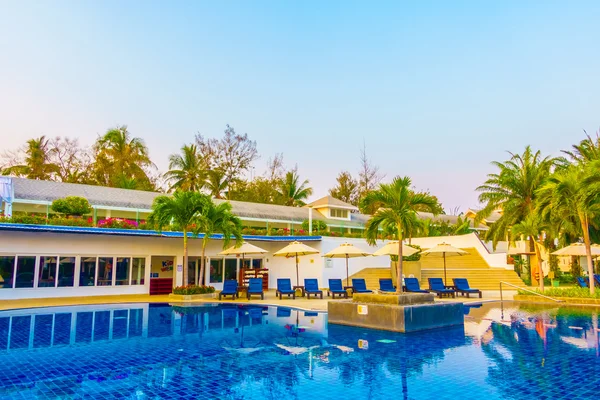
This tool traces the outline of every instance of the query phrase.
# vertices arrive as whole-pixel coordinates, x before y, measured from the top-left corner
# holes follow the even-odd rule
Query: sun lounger
[[[373,293],[373,291],[368,289],[367,289],[365,280],[361,278],[357,279],[352,279],[353,292],[356,293]]]
[[[291,315],[291,309],[288,308],[278,307],[277,308],[276,316],[279,317],[285,318],[286,317],[290,317]]]
[[[449,296],[455,297],[455,291],[451,289],[446,288],[443,282],[442,278],[428,278],[429,284],[429,291],[437,294],[440,298],[444,296],[444,295]]]
[[[223,285],[223,289],[219,294],[219,299],[220,301],[222,297],[228,296],[232,296],[234,300],[237,296],[239,299],[238,288],[238,282],[235,280],[226,280]]]
[[[264,300],[264,293],[263,288],[262,286],[263,282],[262,278],[250,278],[248,287],[247,292],[247,299],[250,300],[251,296],[254,295],[260,295],[262,300]]]
[[[345,298],[349,297],[348,296],[347,292],[344,288],[343,290],[342,280],[340,279],[329,279],[329,284],[328,295],[331,295],[332,298],[335,298],[335,295],[342,296]]]
[[[384,292],[394,292],[397,290],[396,289],[393,285],[392,279],[386,278],[381,278],[380,280],[379,278],[379,282],[380,288],[379,286],[379,291]]]
[[[323,291],[319,289],[318,283],[318,279],[304,279],[304,289],[307,299],[310,299],[310,295],[314,295],[315,297],[320,294],[320,298],[323,299]]]
[[[289,299],[290,295],[291,296],[295,299],[295,290],[293,290],[291,284],[291,280],[286,278],[282,278],[284,279],[277,279],[277,285],[276,296],[277,294],[281,300],[283,295],[287,295]]]
[[[470,297],[470,294],[479,294],[479,298],[482,298],[482,294],[481,290],[473,288],[470,288],[468,281],[466,278],[453,278],[453,280],[455,287],[456,292],[457,292],[464,296],[466,293],[467,297]]]
[[[596,286],[600,286],[600,274],[595,274],[594,276],[595,284]]]
[[[430,293],[426,290],[422,290],[420,287],[419,282],[417,278],[405,278],[406,291],[408,292],[421,293]]]
[[[587,278],[581,277],[577,277],[576,280],[579,286],[583,288],[589,288],[589,281]]]

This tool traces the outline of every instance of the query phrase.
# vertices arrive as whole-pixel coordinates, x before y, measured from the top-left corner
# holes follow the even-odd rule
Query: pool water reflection
[[[353,398],[360,399],[407,398],[414,399],[452,399],[468,397],[492,399],[571,398],[595,398],[600,387],[600,363],[597,313],[588,311],[515,307],[502,310],[495,304],[465,309],[466,319],[464,327],[407,335],[327,324],[327,314],[282,308],[232,305],[192,307],[172,307],[160,304],[122,305],[49,308],[0,312],[0,398],[116,398],[263,399],[308,397],[322,399]]]

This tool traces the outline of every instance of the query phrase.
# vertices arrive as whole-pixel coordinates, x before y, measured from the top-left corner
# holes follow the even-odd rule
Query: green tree
[[[217,199],[223,199],[225,191],[228,189],[230,183],[227,179],[224,171],[220,169],[214,169],[207,172],[207,175],[205,185],[211,196]]]
[[[310,182],[306,179],[302,183],[296,170],[288,171],[284,178],[280,183],[277,189],[277,202],[283,205],[290,206],[305,206],[305,201],[313,192],[312,188],[308,186]]]
[[[51,209],[55,212],[64,214],[70,216],[82,216],[88,214],[92,212],[92,208],[87,199],[82,197],[74,196],[69,196],[61,199],[57,199],[52,202]]]
[[[39,136],[41,137],[28,140],[26,146],[24,163],[10,166],[1,171],[5,175],[12,175],[24,177],[29,179],[44,180],[50,180],[60,172],[59,166],[52,162],[53,151],[49,140],[44,136]]]
[[[492,162],[500,170],[496,173],[489,174],[485,183],[477,188],[480,193],[479,200],[485,207],[477,213],[474,224],[477,224],[496,210],[501,210],[501,217],[491,225],[484,239],[492,241],[494,248],[499,241],[506,240],[509,236],[510,227],[525,220],[529,214],[534,213],[538,191],[550,176],[552,168],[556,162],[555,158],[543,157],[540,151],[533,151],[529,145],[522,154],[508,153],[512,156],[507,162]],[[531,241],[529,246],[534,247]]]
[[[112,187],[122,187],[131,188],[133,182],[135,184],[133,188],[141,190],[155,190],[154,186],[148,174],[147,169],[155,167],[149,157],[149,151],[142,139],[134,137],[132,138],[126,126],[120,126],[113,129],[109,129],[104,136],[99,137],[94,146],[95,156],[94,171],[96,180],[98,184]]]
[[[519,240],[523,237],[528,238],[533,241],[538,266],[539,276],[539,287],[540,291],[544,292],[544,284],[541,253],[541,249],[543,246],[543,233],[549,228],[540,214],[536,213],[528,214],[525,219],[512,226],[510,232],[512,242]],[[530,268],[532,283],[535,278],[533,275],[533,268]]]
[[[201,212],[205,209],[208,198],[207,196],[197,192],[191,192],[175,191],[172,196],[159,196],[155,198],[152,207],[152,211],[148,217],[147,222],[160,231],[167,226],[171,226],[183,232],[184,259],[183,278],[184,286],[188,281],[188,267],[188,233],[194,229],[194,224],[198,223]]]
[[[361,202],[361,206],[377,210],[366,224],[365,235],[369,244],[375,245],[378,238],[380,229],[384,231],[394,231],[399,242],[399,259],[397,265],[397,293],[402,293],[402,275],[403,271],[402,252],[402,241],[406,233],[413,230],[415,225],[419,223],[417,209],[430,209],[432,213],[437,203],[431,196],[425,193],[415,193],[411,188],[411,179],[407,177],[397,177],[389,184],[380,184],[378,189],[368,192]]]
[[[600,181],[598,177],[600,172],[600,164],[594,162],[588,165],[574,164],[553,174],[539,191],[539,206],[542,214],[545,218],[549,218],[578,221],[584,241],[590,281],[590,292],[594,293],[594,283],[590,233],[590,226],[600,214]]]
[[[196,144],[191,144],[182,146],[180,154],[172,154],[169,158],[169,169],[164,176],[170,183],[170,190],[199,191],[203,189],[205,185],[206,175],[206,167],[199,156]]]
[[[341,171],[336,179],[336,186],[329,190],[329,194],[333,197],[350,204],[357,205],[358,203],[358,182],[352,177],[350,173],[346,171]]]
[[[242,223],[240,219],[232,213],[232,205],[228,202],[223,202],[217,205],[208,197],[207,197],[199,214],[193,231],[195,235],[202,233],[201,265],[200,269],[199,282],[204,279],[205,263],[205,256],[206,248],[211,239],[211,236],[217,233],[223,233],[223,248],[228,247],[232,238],[236,239],[236,244],[242,244]]]

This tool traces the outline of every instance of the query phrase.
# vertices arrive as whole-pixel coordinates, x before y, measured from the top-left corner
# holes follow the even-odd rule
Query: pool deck
[[[327,311],[327,302],[340,300],[333,300],[325,296],[323,300],[319,299],[299,297],[292,299],[285,298],[281,300],[276,296],[274,290],[270,290],[265,293],[265,299],[261,300],[254,297],[249,301],[244,297],[234,300],[207,299],[191,301],[183,303],[172,301],[168,295],[130,295],[108,296],[69,297],[51,298],[8,300],[0,300],[0,310],[60,306],[83,305],[112,304],[139,303],[161,303],[184,304],[189,305],[207,303],[225,303],[256,304],[278,306],[288,306],[309,311]],[[482,300],[474,297],[468,298],[464,297],[437,299],[435,301],[450,302],[462,302],[466,304],[478,304],[483,302],[500,301],[500,295],[498,291],[484,291]],[[504,300],[512,300],[515,292],[504,291]]]

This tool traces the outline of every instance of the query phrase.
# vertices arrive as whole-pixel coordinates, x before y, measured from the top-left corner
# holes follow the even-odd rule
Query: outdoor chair
[[[479,294],[479,298],[482,298],[482,294],[481,290],[473,288],[470,287],[467,279],[465,278],[453,278],[453,280],[456,292],[457,292],[464,296],[466,293],[467,297],[470,297],[470,294]]]
[[[426,290],[422,290],[420,287],[419,282],[417,278],[405,278],[406,291],[408,292],[419,293],[430,293]]]
[[[277,286],[276,295],[278,295],[281,301],[283,295],[287,295],[289,299],[290,295],[294,300],[295,298],[295,290],[293,290],[291,284],[291,280],[287,278],[279,278],[281,279],[277,279]]]
[[[332,298],[335,298],[335,295],[342,296],[345,298],[349,297],[347,291],[343,288],[342,281],[341,279],[329,279],[329,283],[328,296],[331,295]]]
[[[304,289],[307,299],[310,299],[310,295],[314,295],[315,297],[320,294],[320,298],[323,299],[323,291],[319,289],[318,283],[318,279],[304,279],[304,285],[305,285]]]
[[[397,290],[396,289],[393,285],[392,279],[386,278],[381,278],[380,280],[379,278],[379,282],[380,288],[379,286],[379,291],[384,292],[394,292]]]
[[[594,276],[595,284],[596,286],[600,286],[600,274],[595,274]]]
[[[449,296],[455,297],[455,291],[452,289],[446,288],[442,279],[443,278],[428,278],[429,284],[429,291],[435,293],[440,298],[444,296],[444,295]]]
[[[247,290],[247,299],[250,300],[251,296],[254,295],[260,295],[262,300],[264,300],[263,282],[263,278],[250,278]]]
[[[232,297],[232,299],[239,298],[238,289],[238,282],[235,280],[226,280],[223,285],[223,289],[219,294],[219,300],[221,300],[223,296],[224,297],[228,296],[228,295]]]
[[[357,279],[352,279],[353,292],[356,293],[373,293],[373,291],[368,289],[367,289],[365,280],[361,278]]]
[[[577,280],[577,284],[582,288],[589,288],[589,280],[583,277],[577,277],[576,280]]]

